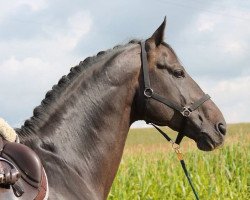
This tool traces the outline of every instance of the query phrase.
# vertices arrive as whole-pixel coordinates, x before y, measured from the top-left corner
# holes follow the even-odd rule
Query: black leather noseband
[[[177,137],[175,143],[179,144],[184,136],[184,135],[183,131],[187,120],[186,119],[190,116],[192,112],[199,108],[203,103],[210,99],[210,95],[206,94],[190,106],[183,106],[179,105],[156,93],[151,87],[149,75],[149,69],[148,65],[147,54],[145,48],[145,41],[141,41],[141,53],[142,65],[144,84],[144,97],[147,99],[153,99],[179,112],[183,115],[183,121],[181,124],[181,126]],[[149,123],[151,122],[146,122]]]

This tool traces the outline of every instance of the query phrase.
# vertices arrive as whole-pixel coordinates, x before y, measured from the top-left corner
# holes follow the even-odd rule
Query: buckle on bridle
[[[189,117],[192,111],[191,112],[190,108],[187,107],[183,107],[183,109],[181,113],[184,117]]]
[[[146,98],[151,98],[153,94],[153,89],[149,88],[145,88],[144,92],[144,96],[148,97]]]

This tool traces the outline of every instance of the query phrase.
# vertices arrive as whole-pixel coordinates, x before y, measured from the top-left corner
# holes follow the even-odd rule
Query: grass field
[[[118,173],[114,182],[108,200],[145,200],[157,199],[183,200],[181,199],[193,200],[194,196],[182,170],[178,160],[172,150],[169,143],[167,143],[159,133],[152,129],[132,129],[129,134],[124,153]],[[246,200],[250,199],[250,124],[237,124],[229,125],[228,135],[224,146],[212,152],[203,152],[197,149],[196,145],[189,139],[185,139],[182,143],[182,150],[188,169],[201,200]],[[173,138],[176,134],[169,129],[165,129]]]

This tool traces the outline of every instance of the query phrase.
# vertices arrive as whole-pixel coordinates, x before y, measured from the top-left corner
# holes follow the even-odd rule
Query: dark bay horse
[[[85,59],[77,66],[72,68],[67,76],[63,76],[59,81],[46,95],[40,106],[36,107],[32,116],[21,128],[16,130],[22,143],[30,147],[39,155],[48,176],[50,192],[49,199],[68,200],[78,199],[97,200],[106,199],[117,171],[122,155],[127,134],[131,124],[138,120],[146,120],[161,126],[168,126],[177,131],[182,128],[180,124],[183,117],[180,113],[156,101],[148,101],[146,106],[143,91],[143,82],[141,56],[141,49],[139,41],[132,41],[125,45],[114,47],[113,49],[103,52],[99,52],[96,56]],[[190,105],[204,95],[203,91],[187,73],[171,47],[163,41],[166,20],[162,24],[146,42],[146,50],[148,59],[150,80],[155,91],[179,105]],[[226,124],[222,114],[212,100],[208,100],[192,113],[188,120],[184,130],[187,137],[191,138],[196,142],[199,149],[209,151],[214,149],[223,143],[226,130]]]

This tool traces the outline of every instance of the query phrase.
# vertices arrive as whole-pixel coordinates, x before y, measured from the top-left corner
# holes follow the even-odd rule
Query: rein
[[[145,49],[145,41],[141,41],[141,50],[142,68],[143,72],[144,88],[144,96],[147,100],[152,99],[161,103],[177,111],[182,114],[183,118],[181,123],[181,127],[179,131],[176,139],[175,142],[164,132],[158,127],[153,123],[146,121],[147,123],[152,125],[166,140],[172,144],[172,148],[174,149],[181,164],[183,170],[187,178],[190,185],[195,196],[196,200],[200,200],[199,199],[198,195],[192,183],[191,179],[187,170],[186,165],[183,159],[183,156],[180,150],[180,146],[179,146],[184,136],[184,129],[186,125],[188,119],[192,112],[199,108],[202,104],[211,98],[208,94],[206,94],[202,97],[189,106],[181,106],[169,100],[153,91],[151,87],[149,75],[149,70],[147,57],[147,53]]]

